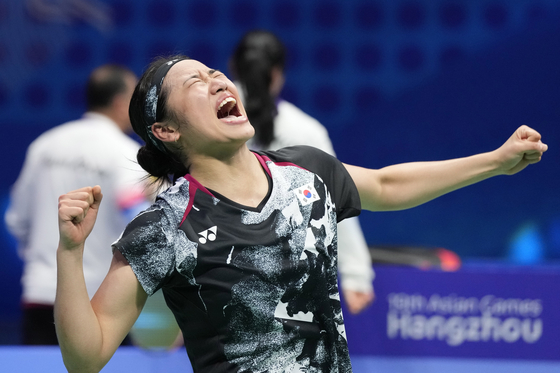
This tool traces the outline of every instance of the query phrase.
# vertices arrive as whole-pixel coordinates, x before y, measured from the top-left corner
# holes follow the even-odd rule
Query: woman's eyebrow
[[[190,80],[195,78],[199,78],[199,74],[193,74],[193,75],[188,77],[184,80],[183,85],[189,81]]]
[[[184,80],[183,85],[189,81],[190,79],[199,78],[200,78],[200,74],[196,73],[189,77]],[[219,73],[221,73],[221,71],[217,69],[209,69],[208,71],[208,75],[211,76],[214,74]]]

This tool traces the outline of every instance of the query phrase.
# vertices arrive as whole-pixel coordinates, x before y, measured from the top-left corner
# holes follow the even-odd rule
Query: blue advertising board
[[[426,271],[413,268],[385,266],[376,268],[375,284],[376,302],[360,315],[345,314],[346,326],[350,351],[353,355],[418,356],[547,360],[560,360],[560,269],[556,267],[507,267],[503,266],[465,267],[456,272]]]

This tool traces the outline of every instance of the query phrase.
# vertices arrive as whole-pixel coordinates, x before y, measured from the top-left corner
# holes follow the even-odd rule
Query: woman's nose
[[[211,79],[211,85],[212,93],[218,93],[218,92],[227,90],[227,83],[222,80],[218,79]]]

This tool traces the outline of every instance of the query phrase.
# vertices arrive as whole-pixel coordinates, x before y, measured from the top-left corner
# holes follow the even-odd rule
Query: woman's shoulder
[[[331,162],[337,160],[334,157],[322,150],[316,147],[307,145],[297,145],[293,146],[289,146],[274,150],[261,151],[261,153],[269,159],[272,163],[292,164],[306,168],[305,165],[318,162],[318,163]]]
[[[175,181],[173,185],[162,191],[158,194],[154,203],[150,208],[151,211],[157,211],[168,219],[174,223],[179,224],[188,205],[189,201],[189,182],[183,176]]]

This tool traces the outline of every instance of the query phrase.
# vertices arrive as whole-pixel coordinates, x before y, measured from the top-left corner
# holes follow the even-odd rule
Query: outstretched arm
[[[59,222],[60,240],[57,252],[57,289],[55,305],[55,324],[64,362],[69,372],[99,372],[112,356],[137,318],[148,296],[141,287],[130,267],[120,252],[116,251],[107,276],[90,303],[85,284],[82,261],[85,240],[93,228],[102,196],[100,186],[83,188],[59,197]]]
[[[491,152],[478,154],[473,156],[442,161],[405,163],[387,167],[377,170],[367,169],[355,166],[345,165],[358,189],[362,203],[362,208],[367,210],[376,211],[401,210],[417,206],[447,193],[497,175],[511,175],[520,171],[529,165],[540,161],[542,154],[547,150],[547,146],[541,142],[541,135],[536,131],[526,126],[521,126],[515,132],[501,147]]]

